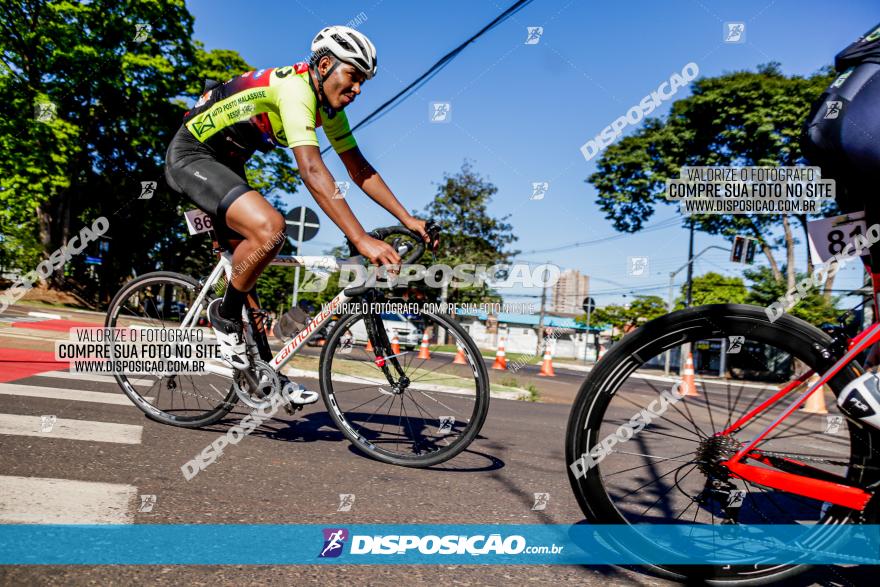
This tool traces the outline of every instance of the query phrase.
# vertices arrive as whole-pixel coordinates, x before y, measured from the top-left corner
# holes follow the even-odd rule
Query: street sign
[[[303,206],[292,208],[292,210],[286,215],[286,226],[285,233],[294,243],[296,247],[296,255],[302,255],[302,243],[312,239],[318,232],[320,225],[319,219],[316,213],[312,210]],[[296,265],[294,273],[294,282],[291,306],[293,308],[297,307],[300,272],[300,266]]]
[[[591,312],[595,310],[596,305],[595,300],[591,297],[585,297],[582,303],[583,310],[586,312]]]
[[[292,209],[286,216],[286,235],[299,243],[310,240],[315,237],[320,226],[319,217],[314,211],[304,206],[300,206]]]

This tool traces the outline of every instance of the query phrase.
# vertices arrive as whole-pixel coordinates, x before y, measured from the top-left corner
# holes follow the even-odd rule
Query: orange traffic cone
[[[503,337],[499,339],[499,343],[492,369],[499,370],[506,370],[507,366],[506,357],[504,347],[505,340]]]
[[[554,370],[552,364],[552,355],[549,344],[545,345],[545,349],[543,357],[543,361],[538,376],[548,376],[552,377],[555,376]]]
[[[367,352],[371,352],[374,350],[370,340],[368,339],[366,344],[365,351]]]
[[[683,396],[698,396],[695,380],[693,357],[689,351],[685,366],[682,372],[681,384],[679,394]]]
[[[392,338],[391,342],[391,346],[392,354],[400,354],[401,350],[400,351],[399,339],[397,335],[395,334]]]
[[[828,412],[825,401],[825,385],[816,390],[810,395],[802,406],[801,411],[805,413],[816,414],[827,414]],[[819,379],[818,375],[814,375],[807,382],[808,387],[814,385]]]
[[[429,342],[429,336],[426,330],[423,335],[418,356],[419,359],[430,359]]]
[[[464,352],[463,347],[457,343],[457,353],[453,361],[454,364],[468,364]]]

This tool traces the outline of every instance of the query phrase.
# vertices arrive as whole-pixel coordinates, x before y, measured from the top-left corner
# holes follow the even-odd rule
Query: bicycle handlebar
[[[414,240],[415,244],[407,242],[400,243],[400,239],[395,239],[391,244],[401,257],[401,264],[410,264],[419,259],[426,252],[426,245],[422,236],[402,225],[396,225],[372,230],[367,233],[371,237],[383,241],[387,238],[394,235],[406,236]],[[428,220],[426,230],[432,241],[436,243],[439,236],[440,229],[438,225]],[[361,295],[372,287],[365,285],[345,289],[346,295],[353,296]],[[353,243],[347,239],[350,255],[355,256],[360,255]]]

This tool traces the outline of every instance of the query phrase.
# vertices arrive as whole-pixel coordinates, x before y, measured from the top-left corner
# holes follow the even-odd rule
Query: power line
[[[551,252],[555,252],[567,249],[576,248],[598,244],[631,236],[631,233],[621,233],[588,241],[583,241],[542,249],[538,249],[527,251],[520,253],[525,255]],[[655,225],[641,230],[638,234],[646,233],[671,227],[681,222],[679,218],[670,218]]]
[[[383,110],[389,109],[397,105],[406,98],[400,98],[409,92],[413,92],[435,75],[444,67],[450,63],[465,47],[531,2],[533,0],[518,0],[498,16],[472,36],[437,61],[426,71],[400,91],[382,104],[352,128],[352,132],[368,124],[380,115]],[[328,151],[329,146],[322,150],[322,154]]]

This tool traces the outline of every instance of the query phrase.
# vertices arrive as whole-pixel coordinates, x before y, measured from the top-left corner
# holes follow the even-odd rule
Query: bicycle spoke
[[[660,418],[686,431],[686,432],[693,433],[699,440],[702,436],[694,430],[690,430],[677,422],[668,419],[664,413]],[[620,399],[636,407],[640,411],[644,408],[634,401],[626,397],[621,396]]]
[[[459,412],[448,406],[442,402],[431,396],[425,392],[421,390],[414,390],[423,395],[424,395],[433,401],[442,405],[447,409],[458,414]]]
[[[639,465],[611,473],[603,473],[603,477],[607,478],[612,476],[646,467],[652,466],[663,463],[650,462],[640,465]],[[685,456],[689,454],[694,454],[695,451],[691,451],[674,457],[653,457],[649,455],[641,455],[658,459],[664,462],[681,462],[679,457]],[[690,463],[694,461],[686,461]],[[627,454],[634,454],[632,453],[624,453]]]

